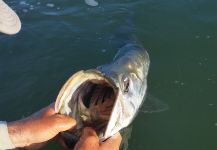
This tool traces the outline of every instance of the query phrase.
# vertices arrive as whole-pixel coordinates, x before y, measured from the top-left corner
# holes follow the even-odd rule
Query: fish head
[[[100,66],[97,69],[107,77],[108,77],[114,82],[116,87],[119,89],[111,116],[106,129],[105,136],[106,138],[114,134],[131,123],[136,115],[140,106],[142,105],[146,91],[147,87],[147,79],[150,62],[149,56],[147,52],[144,48],[139,45],[135,44],[127,44],[119,50],[112,63],[106,65]]]
[[[72,75],[64,85],[60,91],[56,100],[55,107],[55,112],[73,117],[77,121],[76,132],[87,126],[95,129],[101,141],[105,140],[113,135],[123,128],[129,125],[137,114],[139,108],[143,102],[147,86],[147,79],[149,64],[150,63],[148,54],[142,47],[135,44],[129,44],[121,48],[114,59],[111,63],[97,67],[96,69],[84,70],[78,72]]]

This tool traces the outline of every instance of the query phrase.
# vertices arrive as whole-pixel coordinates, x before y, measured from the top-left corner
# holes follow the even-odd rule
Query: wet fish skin
[[[101,141],[102,141],[110,137],[131,123],[135,117],[139,109],[143,102],[147,87],[147,79],[150,62],[148,53],[140,44],[132,42],[128,44],[121,48],[111,63],[100,66],[95,69],[88,70],[84,71],[80,71],[71,76],[62,88],[58,96],[55,104],[55,108],[56,112],[66,115],[70,116],[76,119],[77,123],[76,131],[74,135],[78,136],[82,129],[87,125],[92,127],[97,130],[98,135]],[[100,89],[99,95],[95,95],[99,92],[94,93],[90,93],[98,90],[94,89],[100,85],[102,81],[108,87],[112,88],[114,93],[108,90],[108,93],[102,89]],[[87,98],[90,101],[85,104],[83,103],[86,102],[85,95],[91,96]],[[113,99],[114,101],[112,104],[109,100]],[[101,104],[106,104],[103,106],[100,107]],[[109,114],[109,109],[111,110],[110,115]],[[108,94],[108,97],[103,95]],[[105,107],[105,110],[102,108]]]
[[[116,55],[111,63],[97,67],[97,71],[98,70],[108,78],[112,80],[115,84],[115,85],[119,90],[117,99],[116,110],[113,110],[111,120],[113,120],[109,122],[105,136],[108,137],[114,134],[123,128],[127,126],[132,122],[144,100],[145,95],[147,87],[147,79],[150,62],[149,56],[147,52],[140,44],[136,43],[129,43],[120,49]]]

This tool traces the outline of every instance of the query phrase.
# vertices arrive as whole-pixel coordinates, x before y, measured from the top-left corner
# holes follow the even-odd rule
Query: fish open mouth
[[[74,94],[75,98],[76,96],[78,101],[77,106],[80,118],[84,126],[88,126],[93,128],[99,133],[104,133],[112,112],[114,104],[116,99],[117,93],[113,87],[104,80],[98,80],[94,79],[92,80],[88,80],[81,84]]]
[[[87,71],[79,72],[72,76],[65,84],[61,90],[57,98],[55,107],[56,111],[70,116],[76,119],[77,123],[77,129],[80,130],[85,127],[91,127],[95,129],[99,137],[101,137],[105,134],[106,128],[108,124],[115,104],[118,93],[118,89],[113,82],[108,79],[99,72],[94,71],[90,70],[92,71]]]

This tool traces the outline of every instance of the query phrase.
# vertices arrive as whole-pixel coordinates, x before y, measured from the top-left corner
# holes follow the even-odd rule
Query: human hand
[[[73,119],[64,115],[56,114],[54,108],[54,104],[51,104],[51,105],[35,113],[29,117],[21,120],[9,123],[8,124],[8,129],[9,135],[13,144],[17,147],[24,147],[28,149],[37,149],[41,147],[43,145],[49,140],[53,138],[60,132],[68,130],[76,126],[76,121]]]
[[[105,141],[103,142],[99,142],[99,139],[95,131],[91,128],[84,128],[84,129],[82,133],[81,137],[77,144],[75,146],[74,150],[119,150],[119,149],[121,142],[122,138],[119,132],[114,135]]]

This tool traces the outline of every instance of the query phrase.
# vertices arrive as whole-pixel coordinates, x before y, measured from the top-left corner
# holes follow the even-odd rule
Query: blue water
[[[192,0],[173,1],[169,0],[159,1],[145,0],[122,0],[98,1],[99,5],[95,7],[90,6],[81,0],[68,1],[46,0],[42,1],[38,0],[7,0],[6,2],[16,10],[22,22],[22,29],[20,33],[14,36],[0,35],[0,120],[15,120],[29,115],[43,107],[55,101],[57,94],[67,78],[78,70],[92,68],[110,61],[123,43],[132,35],[148,50],[151,60],[151,66],[148,81],[148,92],[162,102],[168,105],[168,110],[152,113],[140,112],[132,125],[132,130],[128,145],[128,150],[217,150],[217,104],[216,100],[217,78],[217,42],[217,20],[216,1]],[[58,144],[50,143],[43,149],[62,149]]]

